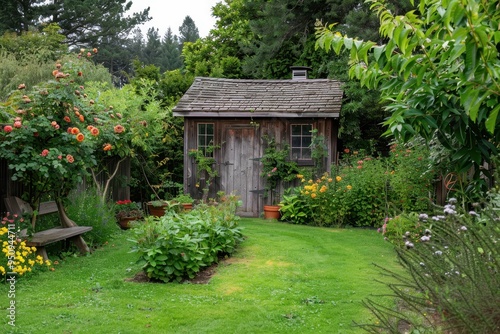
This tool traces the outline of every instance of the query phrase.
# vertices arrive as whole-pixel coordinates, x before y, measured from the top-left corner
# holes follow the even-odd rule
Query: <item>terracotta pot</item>
[[[193,206],[193,204],[191,203],[182,203],[183,206],[185,211],[189,211],[192,210]]]
[[[264,205],[264,218],[267,219],[279,219],[280,217],[280,207],[276,205]]]
[[[124,218],[120,218],[118,222],[121,228],[125,230],[130,228],[131,227],[130,223],[131,221],[135,221],[141,219],[138,217],[122,217]]]
[[[156,217],[162,217],[165,213],[167,205],[168,206],[167,204],[160,206],[155,206],[149,203],[147,205],[149,214]]]

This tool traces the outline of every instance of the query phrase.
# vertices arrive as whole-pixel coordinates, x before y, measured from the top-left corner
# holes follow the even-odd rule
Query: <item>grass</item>
[[[233,257],[220,266],[209,284],[141,283],[125,281],[140,271],[135,254],[128,253],[131,243],[126,240],[131,231],[122,231],[105,246],[86,257],[69,257],[60,261],[54,272],[43,272],[27,280],[19,280],[16,286],[16,328],[11,328],[4,319],[1,332],[24,333],[279,333],[361,333],[361,329],[353,326],[353,320],[359,323],[374,322],[375,317],[360,303],[362,299],[385,291],[386,287],[374,280],[381,277],[373,262],[397,271],[399,267],[391,245],[373,230],[357,229],[332,229],[293,225],[255,219],[241,219],[246,239]],[[8,284],[1,284],[0,307],[5,310],[8,306],[7,294]],[[394,302],[388,298],[387,306]]]

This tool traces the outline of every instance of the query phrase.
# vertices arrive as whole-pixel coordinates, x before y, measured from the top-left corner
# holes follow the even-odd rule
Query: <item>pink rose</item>
[[[17,128],[21,128],[22,124],[21,121],[15,121],[14,123],[14,127]]]
[[[42,157],[46,157],[49,153],[49,150],[45,149],[44,149],[41,154]]]
[[[13,126],[7,125],[4,127],[4,131],[8,133],[12,132],[13,128],[11,127]]]

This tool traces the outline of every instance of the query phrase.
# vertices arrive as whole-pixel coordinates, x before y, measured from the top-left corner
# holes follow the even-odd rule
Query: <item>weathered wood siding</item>
[[[184,182],[185,192],[189,193],[196,198],[201,198],[204,180],[197,180],[196,165],[193,158],[189,157],[189,151],[197,149],[197,123],[214,123],[214,144],[221,147],[214,152],[215,166],[219,175],[214,181],[209,192],[209,198],[215,198],[218,191],[223,191],[227,193],[233,192],[241,198],[243,205],[238,213],[243,216],[258,216],[262,210],[265,181],[260,176],[262,167],[259,160],[263,155],[265,147],[264,136],[275,137],[277,142],[290,144],[290,129],[292,124],[312,124],[319,134],[325,136],[325,142],[328,148],[328,156],[324,170],[330,171],[331,165],[336,163],[337,149],[337,120],[330,118],[315,119],[311,118],[261,118],[257,119],[235,118],[189,118],[185,117]],[[278,190],[282,193],[282,185]]]

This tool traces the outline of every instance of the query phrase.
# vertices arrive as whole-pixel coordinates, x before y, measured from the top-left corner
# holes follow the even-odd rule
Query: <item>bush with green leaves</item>
[[[393,217],[386,217],[383,226],[378,231],[383,233],[385,239],[399,247],[403,247],[407,242],[413,244],[419,242],[421,237],[430,233],[428,224],[421,221],[418,214],[414,212],[402,213]]]
[[[387,282],[398,302],[399,307],[392,310],[370,298],[364,302],[378,319],[378,324],[362,325],[371,333],[389,332],[398,333],[398,327],[404,322],[409,332],[416,333],[430,332],[471,333],[498,333],[500,329],[500,279],[498,274],[500,270],[500,249],[498,245],[500,238],[500,229],[498,225],[500,196],[496,190],[491,193],[486,208],[480,211],[461,212],[455,205],[455,199],[451,199],[441,212],[429,218],[425,213],[419,217],[424,225],[432,222],[432,226],[420,238],[418,242],[405,241],[406,247],[396,247],[397,257],[408,275],[401,275],[384,269],[384,275],[388,276]]]
[[[192,279],[203,268],[217,262],[220,257],[232,254],[236,249],[238,243],[242,241],[242,232],[238,224],[238,218],[235,214],[237,205],[237,200],[234,196],[216,206],[201,204],[191,211],[180,213],[170,210],[162,217],[157,218],[152,216],[146,217],[145,222],[135,225],[133,229],[133,238],[129,240],[134,243],[131,251],[138,253],[140,262],[144,264],[143,269],[147,276],[155,280],[166,282],[176,281],[180,282],[186,279]]]
[[[98,191],[92,188],[81,190],[71,192],[67,199],[66,212],[76,222],[80,225],[93,226],[92,230],[84,234],[84,238],[86,242],[93,246],[97,246],[105,244],[113,234],[119,231],[115,216],[113,207],[103,202]]]
[[[390,182],[390,196],[389,200],[394,207],[402,211],[414,212],[429,211],[431,202],[434,200],[434,193],[432,185],[435,174],[429,168],[430,163],[429,158],[429,149],[422,143],[416,141],[411,145],[403,145],[393,144],[390,148],[389,164],[391,167],[389,182]]]

